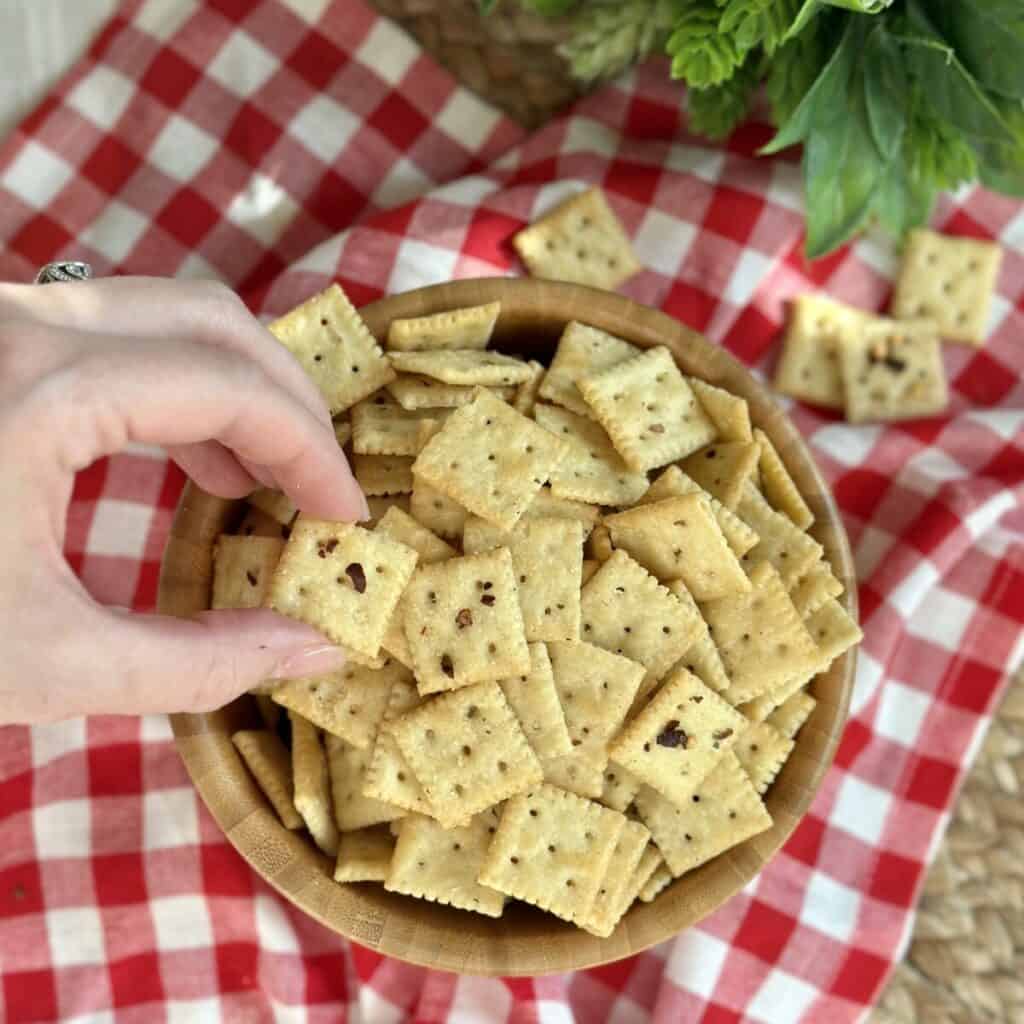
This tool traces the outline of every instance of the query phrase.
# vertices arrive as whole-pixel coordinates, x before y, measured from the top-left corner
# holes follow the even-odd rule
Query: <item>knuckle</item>
[[[222,707],[247,687],[238,659],[228,650],[218,647],[206,656],[194,676],[189,701],[190,709],[199,712],[209,712]]]

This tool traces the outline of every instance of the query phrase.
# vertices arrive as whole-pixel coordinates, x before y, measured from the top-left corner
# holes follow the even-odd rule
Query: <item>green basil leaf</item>
[[[478,5],[480,13],[485,16],[489,15],[496,5],[499,0],[478,0]]]
[[[1010,98],[1024,98],[1024,4],[1019,0],[951,0],[951,2],[934,4],[929,14],[937,28],[955,49],[959,58],[979,82],[992,91]]]
[[[909,89],[900,46],[886,30],[883,22],[879,22],[871,31],[863,57],[863,75],[867,113],[874,141],[882,157],[890,157],[903,136],[907,118],[907,100]]]
[[[883,226],[897,238],[903,235],[907,229],[926,222],[929,218],[937,191],[935,185],[914,179],[905,151],[907,145],[912,145],[906,137],[889,162],[880,181],[873,206],[873,211]]]
[[[822,5],[822,0],[805,0],[792,25],[784,38],[783,42],[793,38],[803,31],[803,30],[818,11]]]

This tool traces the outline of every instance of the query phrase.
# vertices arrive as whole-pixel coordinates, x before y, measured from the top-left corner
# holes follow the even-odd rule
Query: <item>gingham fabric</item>
[[[916,891],[1001,688],[1020,660],[1024,593],[1024,385],[1024,211],[1006,198],[972,190],[940,204],[933,223],[950,232],[999,240],[1007,250],[985,349],[946,348],[953,401],[948,415],[899,427],[853,427],[798,404],[791,411],[834,489],[856,554],[865,635],[853,710],[835,765],[793,839],[751,885],[698,927],[647,953],[595,970],[534,979],[484,979],[423,971],[340,940],[278,898],[226,843],[189,784],[164,719],[95,718],[48,727],[0,729],[0,1015],[5,1021],[229,1021],[770,1022],[843,1022],[861,1019],[909,937]],[[124,6],[83,60],[0,150],[0,278],[27,280],[41,263],[60,256],[88,258],[98,272],[221,277],[257,311],[276,314],[336,278],[359,304],[384,294],[455,277],[522,273],[508,242],[516,229],[584,182],[602,185],[647,268],[623,290],[702,331],[760,371],[771,366],[786,297],[815,287],[868,308],[885,308],[896,259],[888,242],[871,238],[811,266],[803,262],[799,172],[792,159],[755,159],[770,129],[754,122],[720,149],[686,135],[678,91],[657,61],[595,95],[530,138],[455,83],[396,28],[353,0],[214,0],[204,5],[154,0]],[[153,609],[161,548],[184,477],[157,450],[137,449],[96,464],[78,477],[68,524],[67,557],[92,593],[106,603]]]

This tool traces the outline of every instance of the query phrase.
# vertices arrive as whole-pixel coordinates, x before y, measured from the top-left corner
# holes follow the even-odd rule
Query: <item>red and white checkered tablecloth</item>
[[[781,853],[744,891],[698,927],[641,956],[576,974],[505,981],[427,972],[342,941],[277,897],[228,845],[190,787],[164,719],[93,718],[48,727],[0,729],[0,1020],[296,1021],[708,1022],[841,1022],[861,1019],[909,937],[915,894],[1000,689],[1021,658],[1024,606],[1024,208],[1005,198],[974,189],[941,202],[933,222],[946,231],[999,240],[1007,250],[985,349],[946,348],[953,403],[947,416],[905,425],[852,427],[798,404],[791,410],[833,487],[856,554],[865,632],[853,710],[836,763],[806,818]],[[0,149],[0,279],[28,279],[40,264],[61,255],[88,258],[98,272],[221,277],[259,311],[278,314],[334,277],[357,302],[452,277],[521,273],[508,242],[515,230],[583,182],[602,185],[647,268],[624,290],[686,322],[759,369],[771,362],[786,297],[814,287],[869,308],[885,308],[895,260],[891,244],[874,236],[811,266],[803,262],[799,171],[793,160],[754,158],[770,129],[751,123],[720,149],[686,135],[678,91],[658,61],[613,84],[530,138],[458,85],[398,29],[354,0],[150,0],[125,4],[77,67]],[[184,477],[158,451],[136,447],[79,475],[69,516],[67,557],[97,599],[142,610],[154,607],[160,552]]]

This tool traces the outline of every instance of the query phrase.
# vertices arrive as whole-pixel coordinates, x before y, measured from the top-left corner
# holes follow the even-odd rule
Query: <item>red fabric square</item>
[[[250,166],[259,166],[281,137],[282,129],[276,122],[250,102],[245,102],[239,108],[225,135],[224,144]]]
[[[215,9],[231,22],[238,24],[242,23],[253,8],[252,0],[208,0],[209,6]]]
[[[159,955],[155,953],[147,953],[114,961],[108,967],[114,1007],[123,1008],[151,1002],[156,1003],[166,998],[161,978]]]
[[[56,1020],[58,1016],[56,992],[53,973],[48,970],[10,972],[3,975],[3,988],[6,1011],[6,1024],[27,1024],[31,1022]]]
[[[38,864],[34,862],[25,862],[0,870],[0,918],[8,918],[21,915],[37,913],[43,909],[42,886]]]
[[[229,843],[223,842],[216,844],[202,844],[201,849],[201,865],[204,890],[212,896],[251,898],[253,890],[251,870],[236,850]]]
[[[178,191],[158,215],[157,220],[161,227],[189,248],[196,248],[203,238],[220,219],[219,211],[206,199],[190,187],[187,186]]]
[[[913,760],[913,767],[911,777],[905,793],[907,799],[940,810],[946,807],[956,781],[957,767],[934,757],[916,756]]]
[[[748,910],[733,940],[734,945],[746,950],[767,963],[774,963],[797,926],[797,921],[789,915],[781,912],[755,898],[751,900]]]
[[[923,870],[923,865],[918,861],[883,850],[879,854],[869,887],[869,895],[876,899],[900,906],[910,907],[916,891],[917,884]]]
[[[96,748],[90,747],[88,754],[88,761],[91,797],[138,794],[142,791],[141,780],[141,757],[139,745],[135,743],[119,743]]]
[[[1003,675],[1002,671],[964,655],[960,655],[951,661],[948,672],[942,683],[938,695],[950,704],[981,714],[987,711]]]
[[[305,994],[305,1003],[321,1003],[330,1002],[345,1003],[348,998],[346,979],[346,965],[344,956],[340,953],[304,957],[306,987]]]
[[[864,749],[868,746],[872,739],[871,730],[861,721],[857,719],[850,719],[846,725],[835,758],[835,763],[847,770],[853,766]]]
[[[891,480],[885,474],[866,467],[860,467],[843,474],[833,485],[833,495],[843,510],[856,515],[865,520],[870,520],[873,511],[891,486]]]
[[[288,67],[319,91],[323,91],[331,80],[348,61],[347,56],[320,32],[313,30],[306,35],[287,58]]]
[[[1015,373],[998,360],[984,351],[980,351],[971,359],[952,383],[961,394],[975,404],[986,406],[996,405],[1006,397],[1016,384],[1017,378]]]
[[[703,224],[705,228],[741,244],[746,244],[764,208],[764,199],[744,191],[720,184],[716,189],[711,203],[706,211]]]
[[[935,498],[927,503],[921,514],[906,533],[906,540],[927,556],[933,554],[953,533],[963,528],[959,517],[939,499]]]
[[[784,847],[785,852],[797,860],[809,866],[817,865],[819,858],[826,825],[825,821],[816,815],[809,812],[803,817],[786,843]]]
[[[473,216],[467,231],[462,251],[468,256],[503,267],[511,266],[514,251],[511,245],[511,237],[523,227],[523,221],[516,218],[506,216],[493,211],[476,211]]]
[[[636,955],[604,964],[586,971],[593,978],[601,981],[615,991],[621,991],[637,966],[639,959]]]
[[[664,311],[695,330],[704,332],[717,307],[718,298],[689,283],[680,281],[673,284],[662,305]]]
[[[219,991],[234,992],[247,990],[256,987],[258,983],[258,948],[253,942],[232,942],[219,945],[216,949],[216,960]]]
[[[716,1003],[711,1003],[707,1007],[700,1019],[700,1024],[739,1024],[742,1018],[742,1014]]]
[[[34,266],[40,266],[56,258],[73,240],[71,234],[45,214],[41,213],[29,219],[10,241],[10,246]]]
[[[778,331],[777,324],[755,306],[748,306],[740,311],[728,332],[723,344],[732,354],[748,365],[756,363],[775,342]]]
[[[871,953],[854,948],[847,957],[839,973],[833,982],[831,988],[833,994],[867,1005],[871,1000],[889,969],[889,962]]]
[[[200,71],[168,46],[159,51],[140,81],[141,88],[160,100],[170,109],[178,108],[200,76]]]
[[[144,860],[142,853],[121,853],[93,856],[92,863],[97,900],[100,904],[106,906],[145,902],[147,895]]]
[[[642,96],[635,96],[629,104],[624,130],[627,135],[640,139],[671,139],[677,135],[680,121],[680,105],[671,106],[652,101]]]
[[[366,196],[333,169],[328,169],[305,203],[306,209],[324,225],[333,231],[338,231],[350,225],[362,211],[366,203]]]
[[[12,817],[16,814],[28,810],[32,805],[33,778],[31,772],[22,772],[0,781],[0,821]]]
[[[651,205],[661,179],[662,173],[659,167],[623,160],[614,160],[605,176],[605,189],[628,197],[644,207]]]
[[[92,152],[81,168],[81,173],[106,194],[115,195],[120,191],[142,162],[141,158],[126,145],[113,136],[105,136]]]
[[[396,92],[391,92],[370,116],[369,121],[380,133],[392,143],[399,152],[404,152],[412,146],[428,125],[427,119],[407,100]]]

